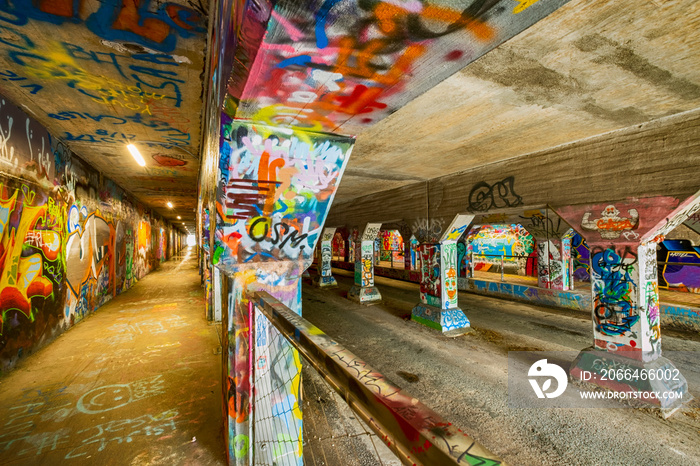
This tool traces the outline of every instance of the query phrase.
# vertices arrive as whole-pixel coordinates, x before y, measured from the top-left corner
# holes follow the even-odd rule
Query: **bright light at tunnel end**
[[[145,167],[146,163],[144,159],[135,145],[131,144],[127,144],[127,148],[133,157],[139,165]]]

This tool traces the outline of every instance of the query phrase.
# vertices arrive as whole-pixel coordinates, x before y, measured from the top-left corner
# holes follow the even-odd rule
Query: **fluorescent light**
[[[140,166],[146,166],[145,160],[144,159],[134,144],[128,144],[127,148],[133,157],[137,162]]]
[[[173,208],[173,204],[171,202],[167,202],[167,206],[170,208]]]

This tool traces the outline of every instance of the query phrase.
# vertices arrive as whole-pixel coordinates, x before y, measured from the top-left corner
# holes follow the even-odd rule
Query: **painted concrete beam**
[[[355,0],[319,0],[310,2],[294,0],[285,2],[248,2],[242,11],[236,11],[225,30],[233,29],[230,40],[235,43],[233,72],[228,82],[228,96],[223,108],[231,116],[254,123],[331,133],[356,134],[379,121],[478,58],[564,5],[568,0],[513,1],[509,0],[459,0],[448,4],[432,1],[408,3],[380,2],[363,2]]]
[[[694,111],[594,137],[515,159],[476,168],[471,170],[362,197],[346,202],[337,203],[328,216],[333,225],[354,224],[371,221],[376,218],[401,217],[410,225],[426,221],[441,222],[446,226],[456,214],[468,212],[484,214],[507,211],[520,212],[545,205],[559,206],[600,203],[626,199],[657,196],[672,196],[682,201],[696,192],[699,186],[697,178],[689,175],[700,171],[700,111]]]

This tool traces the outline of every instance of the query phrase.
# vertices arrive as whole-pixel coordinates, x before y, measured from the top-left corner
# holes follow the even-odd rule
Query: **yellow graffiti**
[[[525,10],[539,1],[540,0],[515,0],[520,4],[513,9],[513,13],[516,14],[520,13]]]
[[[295,375],[292,381],[291,388],[291,393],[295,395],[295,401],[293,406],[292,411],[295,417],[300,420],[302,419],[302,413],[299,405],[300,399],[296,394],[301,394],[301,380],[302,366],[301,361],[298,350],[292,350],[294,361],[294,365],[296,369]]]
[[[9,199],[0,201],[0,233],[2,237],[0,244],[0,309],[3,313],[10,309],[16,309],[24,313],[28,318],[33,319],[31,308],[31,298],[37,296],[47,298],[53,294],[53,286],[51,281],[43,276],[43,264],[41,254],[36,254],[26,257],[22,257],[23,248],[25,239],[39,219],[45,212],[45,207],[30,206],[24,205],[18,228],[10,230],[8,226],[10,214],[15,209],[18,191]],[[49,246],[60,252],[60,237],[51,239],[53,244],[57,239],[58,243]],[[0,325],[3,320],[0,316]]]
[[[117,105],[141,113],[152,115],[149,104],[155,100],[162,100],[167,96],[151,92],[146,92],[137,86],[128,86],[118,81],[105,76],[92,74],[80,66],[61,43],[49,43],[41,55],[29,54],[16,54],[15,59],[20,65],[24,66],[28,75],[45,81],[52,80],[65,80],[68,86],[77,89],[91,98],[93,102],[109,106]]]

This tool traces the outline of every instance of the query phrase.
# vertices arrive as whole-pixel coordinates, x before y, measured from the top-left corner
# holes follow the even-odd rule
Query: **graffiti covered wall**
[[[519,224],[510,225],[484,225],[480,229],[470,232],[466,240],[467,245],[465,253],[472,252],[475,270],[487,270],[494,265],[500,266],[502,255],[504,265],[520,270],[524,269],[529,255],[533,252],[535,241],[531,234]]]
[[[660,243],[660,247],[658,252],[659,270],[659,287],[661,288],[694,293],[700,293],[700,247],[692,245],[690,241],[686,240],[667,240]]]
[[[574,274],[574,279],[587,282],[590,281],[590,251],[583,237],[576,233],[572,236],[571,245],[571,254],[573,262]]]
[[[149,260],[151,253],[150,226],[154,221],[150,213],[146,211],[110,180],[101,179],[100,174],[71,153],[63,143],[49,134],[44,128],[14,105],[0,98],[0,238],[0,371],[10,370],[20,359],[48,342],[133,284],[151,270]]]
[[[380,249],[380,261],[392,261],[403,266],[405,249],[403,237],[398,230],[382,230],[380,233],[381,242]]]

